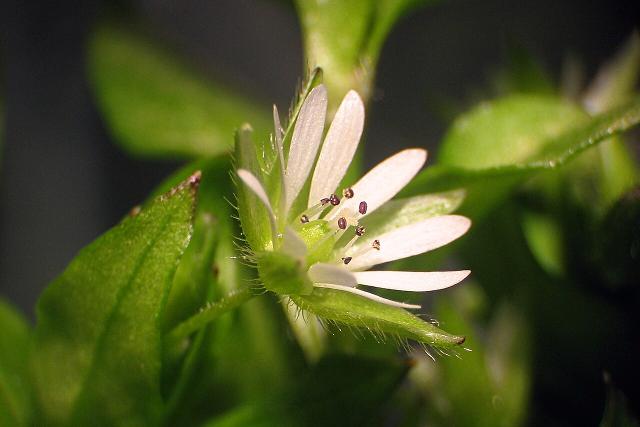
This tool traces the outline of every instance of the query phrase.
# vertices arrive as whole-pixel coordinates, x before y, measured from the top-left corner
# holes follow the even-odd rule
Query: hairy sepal
[[[366,299],[353,294],[336,290],[323,288],[314,288],[313,293],[307,295],[291,296],[292,301],[302,309],[310,312],[327,321],[333,322],[370,330],[372,333],[387,334],[403,339],[407,339],[440,349],[447,349],[459,346],[464,342],[465,337],[450,334],[425,321],[404,309],[390,306]]]
[[[264,205],[252,191],[248,188],[236,176],[237,203],[239,219],[241,223],[244,236],[248,244],[255,250],[261,250],[270,248],[272,244],[270,231],[269,214]],[[256,178],[262,182],[262,171],[258,162],[254,144],[251,139],[251,127],[248,125],[244,125],[236,132],[235,143],[235,165],[236,169],[244,169],[252,173]]]
[[[268,251],[256,253],[256,259],[260,277],[266,289],[280,295],[290,295],[311,294],[313,287],[306,273],[306,267],[301,259],[297,259],[280,252]]]

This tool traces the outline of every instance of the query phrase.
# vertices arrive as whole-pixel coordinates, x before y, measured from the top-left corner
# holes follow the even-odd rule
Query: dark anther
[[[343,261],[345,265],[350,263],[352,259],[352,257],[343,257],[342,260]]]
[[[366,201],[362,201],[359,203],[359,207],[358,209],[359,213],[363,215],[366,214],[367,210],[367,205]]]
[[[354,192],[352,188],[347,188],[343,190],[343,197],[347,198],[348,199],[352,198],[354,196]]]
[[[380,241],[376,239],[372,243],[372,247],[377,250],[380,250],[381,246]]]
[[[347,222],[345,218],[343,217],[342,217],[338,219],[338,227],[343,230],[346,229],[347,225]]]
[[[360,225],[358,225],[355,229],[355,234],[358,236],[362,236],[364,235],[366,230],[364,226]]]
[[[304,224],[304,223],[308,223],[309,221],[309,219],[307,215],[303,214],[300,218],[300,222]]]
[[[330,203],[330,199],[328,198],[322,198],[320,202],[322,206],[324,206],[329,203]]]
[[[329,198],[330,203],[334,206],[335,206],[339,205],[340,201],[336,194],[331,194],[331,196]]]

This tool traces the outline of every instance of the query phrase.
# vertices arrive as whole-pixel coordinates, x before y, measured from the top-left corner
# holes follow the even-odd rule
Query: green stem
[[[173,348],[173,344],[176,344],[193,333],[201,329],[211,322],[215,320],[220,316],[234,309],[255,296],[249,288],[247,287],[231,292],[214,303],[210,303],[196,314],[187,319],[179,324],[169,332],[166,337],[166,342],[170,348]]]

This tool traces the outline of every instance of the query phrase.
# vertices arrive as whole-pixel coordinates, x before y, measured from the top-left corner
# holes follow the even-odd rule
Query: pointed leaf
[[[194,229],[193,236],[176,272],[167,304],[164,320],[167,328],[171,328],[203,306],[215,280],[217,272],[212,266],[216,248],[222,236],[231,233],[232,208],[227,200],[233,200],[233,187],[230,175],[232,167],[230,160],[224,157],[218,157],[192,162],[172,174],[154,190],[153,195],[160,195],[186,179],[197,171],[201,171],[201,179],[199,187],[197,208],[194,217]]]
[[[62,274],[45,291],[37,304],[37,323],[32,363],[37,397],[42,416],[49,425],[153,425],[159,421],[163,407],[160,393],[161,349],[161,323],[164,305],[176,267],[189,241],[192,230],[192,219],[199,174],[195,174],[180,185],[147,205],[136,215],[130,216],[81,251]]]
[[[449,148],[442,163],[428,168],[417,176],[400,195],[404,196],[462,188],[466,190],[467,196],[460,211],[472,217],[481,216],[495,203],[502,199],[510,190],[525,179],[542,171],[560,168],[586,150],[614,136],[622,133],[640,124],[640,99],[636,99],[632,103],[604,114],[591,118],[578,119],[580,124],[568,123],[571,128],[546,134],[539,129],[530,130],[530,125],[513,122],[510,126],[503,126],[504,134],[498,135],[491,132],[497,125],[480,110],[489,108],[485,106],[471,113],[472,121],[463,116],[454,127],[459,129],[452,131],[456,138],[446,140],[458,148]],[[514,148],[515,153],[509,153],[509,140],[522,141],[523,145],[532,144],[539,148]],[[546,130],[561,129],[567,124],[540,123]],[[485,148],[470,148],[463,140],[467,136]],[[505,116],[518,114],[502,105],[490,111],[502,111]],[[567,108],[561,120],[568,120],[573,115],[575,119],[581,115],[570,113]],[[534,108],[541,115],[545,114],[540,106]],[[473,136],[474,131],[485,136],[482,141],[478,135]],[[492,141],[498,141],[496,149],[492,150]],[[549,108],[560,113],[563,107]],[[519,119],[523,122],[527,120],[527,113]],[[505,101],[509,105],[515,105],[510,101]],[[547,117],[551,122],[556,119]],[[471,122],[476,129],[472,129]]]

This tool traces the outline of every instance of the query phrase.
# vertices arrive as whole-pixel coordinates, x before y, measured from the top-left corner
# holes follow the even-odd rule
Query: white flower
[[[328,288],[351,293],[392,306],[407,308],[419,308],[420,306],[386,299],[365,290],[361,286],[416,292],[432,291],[449,287],[463,280],[471,272],[467,270],[434,272],[388,271],[368,270],[376,265],[420,254],[441,247],[463,235],[470,228],[470,219],[457,215],[444,215],[433,217],[389,217],[376,229],[380,234],[372,235],[361,225],[361,220],[383,206],[411,181],[426,161],[427,151],[418,148],[403,150],[380,163],[350,187],[338,192],[337,188],[344,177],[356,151],[364,126],[364,106],[357,93],[351,90],[343,100],[327,133],[319,153],[324,127],[327,105],[326,89],[321,84],[310,92],[300,110],[293,132],[287,157],[283,145],[283,137],[277,111],[274,107],[276,152],[282,179],[280,197],[274,209],[262,183],[246,169],[239,169],[237,173],[246,186],[261,200],[268,212],[271,225],[273,248],[301,261],[313,286],[317,288]],[[301,193],[313,170],[308,195]],[[318,261],[306,265],[313,250],[321,254],[311,258]],[[301,198],[307,204],[299,208]],[[327,239],[331,242],[327,251]]]

